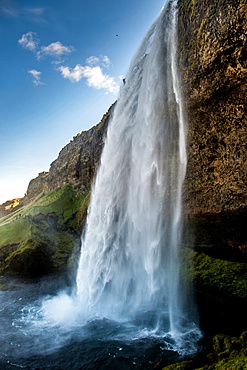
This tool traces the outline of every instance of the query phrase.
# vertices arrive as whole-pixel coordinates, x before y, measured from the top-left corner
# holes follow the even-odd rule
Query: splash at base
[[[64,346],[69,342],[84,343],[91,340],[117,343],[120,349],[130,343],[136,347],[144,341],[148,348],[156,344],[161,351],[176,352],[181,355],[190,354],[197,350],[197,343],[201,336],[198,326],[189,286],[180,277],[180,250],[182,230],[182,187],[185,175],[187,162],[186,149],[186,127],[177,68],[177,1],[170,1],[163,9],[159,17],[149,30],[133,60],[109,127],[100,165],[92,193],[86,226],[83,236],[81,252],[75,288],[72,294],[61,293],[56,297],[49,297],[41,303],[26,307],[18,325],[31,331],[36,328],[44,337],[43,343],[48,343],[51,351]]]
[[[190,306],[194,304],[190,299],[189,288],[185,282],[181,281],[179,252],[182,230],[182,187],[187,165],[186,146],[186,129],[177,68],[177,1],[170,1],[163,9],[159,17],[151,27],[144,39],[132,62],[109,126],[106,141],[91,198],[85,231],[82,240],[82,245],[78,271],[75,298],[82,311],[89,317],[107,317],[115,320],[130,319],[148,312],[157,312],[157,326],[160,321],[160,313],[166,312],[165,330],[177,343],[182,342],[183,333],[193,328],[196,318],[192,316]]]

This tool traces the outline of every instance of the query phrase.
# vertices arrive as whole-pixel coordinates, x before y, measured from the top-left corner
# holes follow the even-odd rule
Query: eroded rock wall
[[[179,63],[181,70],[181,77],[188,120],[188,165],[185,192],[185,210],[194,215],[211,213],[226,212],[245,208],[247,204],[247,194],[246,190],[247,176],[246,146],[247,136],[247,7],[246,0],[179,0]]]

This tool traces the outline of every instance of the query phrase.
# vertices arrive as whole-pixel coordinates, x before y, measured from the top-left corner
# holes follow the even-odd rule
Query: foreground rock
[[[215,370],[213,369],[222,370],[238,370],[247,368],[247,332],[243,332],[239,337],[232,337],[220,334],[216,335],[213,339],[212,344],[212,352],[207,354],[199,354],[194,356],[190,359],[179,363],[170,365],[162,368],[162,370]]]

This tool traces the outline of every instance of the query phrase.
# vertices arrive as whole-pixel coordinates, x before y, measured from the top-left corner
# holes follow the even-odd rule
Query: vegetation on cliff
[[[183,277],[192,281],[197,295],[213,301],[212,314],[218,301],[222,307],[234,307],[234,314],[238,313],[245,331],[244,311],[247,306],[247,236],[246,232],[247,180],[246,154],[247,130],[247,52],[247,6],[245,0],[179,0],[179,57],[188,123],[188,167],[184,190],[184,212],[187,216],[189,235],[186,239],[188,244],[182,251],[183,262],[182,271]],[[70,257],[79,250],[82,225],[86,215],[90,189],[99,160],[104,141],[104,137],[112,110],[111,108],[99,124],[87,132],[77,135],[60,153],[58,157],[52,164],[49,172],[44,172],[30,182],[25,198],[16,208],[12,207],[8,212],[3,210],[0,221],[0,273],[27,276],[41,275],[56,271],[64,271],[77,261]],[[247,353],[246,332],[236,339],[221,335],[216,336],[213,341],[211,355],[200,355],[179,364],[172,365],[165,369],[247,369]],[[194,245],[196,250],[187,248]]]
[[[82,193],[77,193],[70,183],[63,187],[56,189],[46,194],[41,195],[28,205],[21,208],[0,220],[0,270],[1,274],[5,274],[27,276],[37,276],[52,272],[65,271],[74,251],[80,247],[80,239],[82,224],[85,216],[89,198],[88,192]]]
[[[63,187],[65,184],[70,183],[77,191],[81,193],[90,191],[92,182],[94,178],[104,144],[104,140],[109,121],[115,105],[114,103],[103,116],[100,122],[87,131],[79,133],[61,150],[57,158],[51,163],[49,171],[40,173],[38,177],[30,181],[23,203],[27,204],[42,193],[46,193],[52,190]]]

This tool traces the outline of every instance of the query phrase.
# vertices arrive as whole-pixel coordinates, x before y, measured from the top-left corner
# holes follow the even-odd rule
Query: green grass
[[[31,224],[30,220],[26,219],[20,218],[0,227],[0,248],[4,245],[9,244],[20,243],[30,236],[31,236]]]
[[[5,225],[9,222],[13,222],[19,218],[19,217],[23,218],[26,216],[33,216],[39,214],[49,215],[50,214],[56,214],[58,220],[61,225],[67,222],[74,214],[78,212],[84,200],[88,194],[88,192],[81,194],[75,190],[69,183],[63,187],[53,190],[47,194],[42,195],[28,205],[19,209],[12,213],[0,219],[0,226]]]
[[[78,194],[69,183],[62,188],[59,188],[54,190],[47,194],[43,195],[29,208],[27,208],[23,214],[33,216],[38,214],[42,214],[47,215],[55,214],[58,220],[59,225],[62,225],[69,221],[79,210],[83,201],[87,194]]]
[[[28,271],[33,272],[36,265],[35,259],[43,260],[43,264],[48,263],[55,269],[65,269],[68,260],[72,253],[73,249],[80,239],[81,229],[83,220],[86,216],[86,212],[90,195],[87,193],[82,194],[76,191],[69,183],[62,188],[59,188],[41,196],[17,212],[1,219],[0,226],[0,269],[1,273],[13,271],[23,274],[28,274]],[[40,272],[44,268],[39,267]]]

